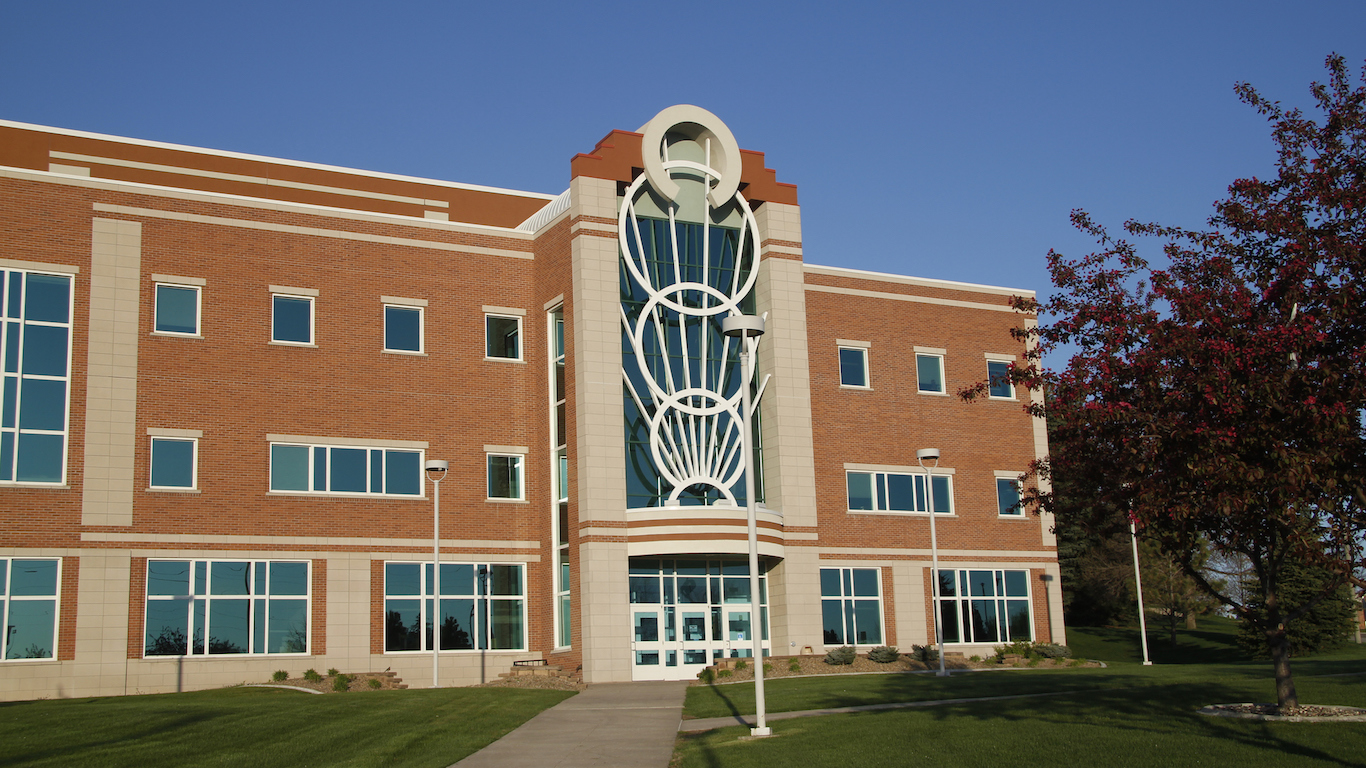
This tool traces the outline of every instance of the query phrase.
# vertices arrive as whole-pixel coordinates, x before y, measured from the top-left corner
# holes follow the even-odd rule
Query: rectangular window
[[[869,387],[868,354],[866,349],[841,347],[839,351],[840,379],[841,386],[865,388]]]
[[[65,482],[72,329],[72,278],[68,275],[45,274],[15,270],[0,270],[0,307],[3,356],[3,399],[0,403],[0,483],[40,483],[61,484]]]
[[[385,562],[385,652],[432,651],[434,618],[440,627],[440,650],[526,650],[526,608],[523,566],[519,564],[465,563],[442,563],[434,602],[432,563],[402,562]]]
[[[520,455],[488,454],[488,499],[504,499],[523,500],[522,470],[524,457]]]
[[[58,605],[57,599],[60,570],[60,559],[42,559],[0,558],[0,626],[6,629],[0,633],[0,660],[43,659],[55,659],[55,651]]]
[[[848,509],[852,511],[909,512],[927,512],[927,503],[932,504],[936,514],[953,514],[952,477],[948,475],[932,475],[930,481],[930,498],[926,497],[925,476],[921,474],[904,473],[847,471]]]
[[[308,345],[313,345],[314,303],[312,296],[274,294],[272,298],[272,341],[277,343]]]
[[[996,478],[996,485],[999,514],[1003,516],[1011,516],[1016,517],[1023,516],[1023,509],[1021,505],[1021,488],[1020,483],[1017,479],[1009,478]]]
[[[150,487],[154,489],[193,489],[197,487],[197,438],[178,438],[152,437],[151,445]]]
[[[550,444],[554,455],[554,466],[551,475],[553,505],[551,522],[555,543],[555,635],[557,647],[570,647],[572,635],[572,608],[568,502],[569,498],[569,479],[566,423],[567,413],[565,327],[563,306],[552,309],[548,314],[550,363],[549,388],[551,392],[551,411],[549,421],[551,436]]]
[[[376,447],[271,443],[271,473],[270,490],[275,491],[359,495],[420,496],[422,492],[423,451]]]
[[[1014,393],[1009,374],[1011,363],[1004,361],[988,361],[989,393],[989,398],[1014,399]]]
[[[199,335],[201,290],[199,286],[166,284],[158,283],[155,287],[155,321],[154,330],[158,333],[195,336]]]
[[[298,561],[148,560],[147,567],[144,656],[283,654],[305,654],[309,651],[310,562]]]
[[[945,380],[943,366],[943,355],[925,354],[917,353],[916,358],[918,381],[918,390],[923,393],[933,393],[942,394],[946,393]]]
[[[405,306],[385,305],[384,310],[384,351],[419,353],[423,352],[423,308],[415,306]]]
[[[945,643],[987,643],[1032,641],[1033,637],[1028,571],[1018,570],[945,570],[939,570],[939,611],[937,615],[942,623]]]
[[[520,336],[521,317],[493,315],[489,314],[486,318],[486,358],[521,360]]]
[[[879,568],[821,568],[820,575],[824,644],[829,645],[880,645],[883,641]]]

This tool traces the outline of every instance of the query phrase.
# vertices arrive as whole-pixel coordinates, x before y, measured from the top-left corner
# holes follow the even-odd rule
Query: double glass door
[[[760,594],[761,614],[757,623],[752,616],[747,561],[738,559],[674,559],[632,558],[630,565],[630,589],[632,629],[633,680],[689,679],[719,658],[753,656],[753,633],[759,624],[766,656],[769,651],[767,617],[766,582],[761,561]]]

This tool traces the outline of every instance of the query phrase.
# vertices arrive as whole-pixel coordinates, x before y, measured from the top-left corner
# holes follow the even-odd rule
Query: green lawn
[[[1109,660],[1109,669],[1026,670],[981,672],[938,678],[931,675],[849,675],[769,681],[767,688],[768,712],[777,712],[901,701],[920,701],[1065,691],[1064,695],[771,721],[775,738],[741,742],[748,730],[741,726],[679,736],[676,753],[676,768],[711,766],[903,766],[923,763],[956,766],[1045,765],[1049,766],[1342,765],[1366,766],[1366,723],[1273,723],[1206,717],[1195,713],[1204,704],[1275,700],[1270,662],[1244,660],[1231,645],[1232,622],[1213,621],[1190,633],[1181,629],[1176,650],[1161,640],[1170,656],[1157,654],[1158,644],[1150,646],[1158,663],[1148,668],[1127,660],[1139,644],[1116,630],[1069,629],[1069,640],[1077,655]],[[1366,647],[1351,645],[1347,649],[1292,661],[1301,702],[1366,707]],[[685,713],[694,718],[753,712],[752,684],[690,688]],[[1204,663],[1161,663],[1163,658],[1200,661]]]
[[[482,748],[542,711],[573,694],[563,691],[471,688],[314,695],[278,689],[234,688],[191,693],[27,702],[0,703],[0,765],[11,766],[236,766],[296,768],[307,766],[447,766]]]

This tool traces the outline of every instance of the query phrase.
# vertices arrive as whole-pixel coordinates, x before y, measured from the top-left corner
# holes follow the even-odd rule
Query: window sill
[[[382,354],[403,356],[412,357],[427,357],[429,353],[418,351],[398,350],[384,349],[381,350]]]
[[[928,518],[928,513],[922,512],[898,511],[870,510],[846,510],[846,514],[853,515],[879,515]],[[957,513],[936,513],[935,519],[949,519],[958,517]]]
[[[150,487],[144,490],[153,493],[190,494],[199,494],[203,492],[200,489],[194,488],[176,488]]]
[[[947,397],[949,396],[947,392],[928,391],[920,390],[919,389],[918,394],[923,395],[935,396],[942,397]]]
[[[848,385],[843,383],[840,385],[840,389],[855,390],[868,391],[872,391],[872,387],[865,385]]]
[[[1028,516],[1022,514],[1002,515],[998,515],[998,519],[1003,520],[1024,520],[1028,519]]]
[[[486,498],[486,502],[491,503],[525,504],[531,503],[525,499],[497,498],[491,497]]]
[[[348,493],[332,493],[297,491],[280,491],[272,490],[267,492],[267,496],[288,497],[298,497],[387,501],[423,501],[429,499],[424,495],[395,495]]]
[[[0,488],[29,488],[59,490],[70,490],[69,484],[57,484],[26,482],[4,482],[0,484]]]
[[[19,664],[45,664],[43,663],[53,664],[58,663],[64,660],[55,658],[37,658],[33,659],[25,658],[6,659],[0,660],[0,665]]]
[[[293,342],[272,340],[267,343],[270,345],[291,347],[312,348],[317,348],[318,344],[312,343]]]
[[[1017,398],[1013,397],[1009,397],[989,396],[988,400],[991,401],[1014,402],[1018,402]]]
[[[526,360],[518,358],[491,357],[487,356],[483,359],[486,361],[495,362],[510,363],[525,364]]]
[[[201,334],[189,334],[158,331],[154,331],[149,333],[150,336],[173,338],[192,339],[202,339],[205,337]]]

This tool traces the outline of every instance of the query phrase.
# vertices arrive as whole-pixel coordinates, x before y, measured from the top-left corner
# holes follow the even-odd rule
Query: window
[[[523,456],[507,454],[488,454],[488,499],[503,499],[524,500],[522,478]]]
[[[62,484],[65,480],[70,370],[69,365],[72,330],[72,278],[68,275],[45,274],[15,270],[0,270],[0,302],[3,306],[3,400],[0,404],[0,482],[41,483]]]
[[[868,356],[867,349],[859,348],[839,347],[840,380],[841,386],[865,388],[869,387]]]
[[[0,626],[7,629],[0,633],[0,660],[31,659],[54,659],[57,621],[57,601],[60,561],[56,559],[12,559],[0,558]]]
[[[155,287],[155,317],[154,332],[161,334],[196,336],[200,334],[200,287],[192,285],[179,285],[158,283]]]
[[[1028,578],[1028,572],[1021,570],[949,570],[939,570],[940,617],[946,643],[984,643],[1028,641],[1033,639]]]
[[[903,473],[847,471],[848,507],[850,511],[926,512],[925,478],[923,474]],[[936,514],[952,514],[952,478],[947,475],[931,475],[931,500]]]
[[[270,491],[366,495],[421,496],[423,451],[363,446],[271,443]]]
[[[423,308],[415,306],[405,306],[385,305],[384,310],[384,351],[423,353]]]
[[[385,566],[385,652],[431,651],[433,643],[433,617],[439,611],[440,650],[525,650],[525,583],[522,564],[440,563],[439,609],[434,606],[432,563],[387,562]]]
[[[150,487],[154,489],[195,489],[197,481],[197,438],[151,437],[151,450]]]
[[[313,345],[314,304],[313,297],[304,295],[283,295],[277,294],[273,296],[272,325],[272,342],[286,344]]]
[[[519,339],[520,335],[521,317],[515,316],[486,315],[486,358],[520,360],[521,356]]]
[[[1007,361],[996,361],[992,360],[987,362],[989,383],[989,398],[1014,399],[1014,391],[1009,374],[1011,363]]]
[[[148,560],[147,567],[144,656],[275,654],[303,654],[308,652],[310,588],[310,565],[308,561],[256,561]]]
[[[943,355],[917,353],[916,358],[918,381],[918,390],[923,393],[929,393],[942,394],[946,393],[943,365]]]
[[[997,477],[996,481],[999,515],[1004,516],[1022,517],[1024,513],[1021,503],[1021,487],[1018,479]]]
[[[572,635],[572,608],[568,502],[569,498],[569,480],[566,422],[567,409],[565,327],[563,307],[559,306],[548,312],[550,365],[549,380],[553,400],[549,420],[551,435],[550,443],[555,457],[555,469],[551,476],[554,504],[551,521],[555,543],[555,635],[557,647],[570,647]]]
[[[878,568],[821,568],[820,573],[824,644],[829,645],[880,645],[882,641],[882,616]]]

